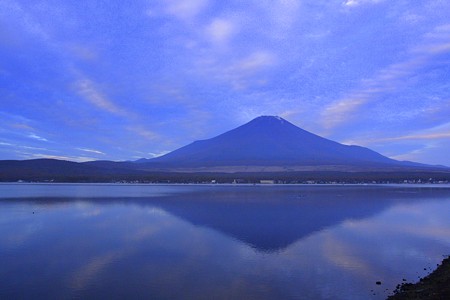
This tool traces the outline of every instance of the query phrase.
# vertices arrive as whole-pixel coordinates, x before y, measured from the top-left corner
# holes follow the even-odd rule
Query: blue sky
[[[81,161],[100,159],[129,160],[160,155],[196,140],[210,138],[240,125],[260,115],[278,115],[309,131],[342,143],[362,145],[396,159],[450,165],[450,0],[332,0],[326,1],[260,0],[234,1],[188,0],[86,1],[26,1],[0,0],[0,159],[25,159],[49,157]]]

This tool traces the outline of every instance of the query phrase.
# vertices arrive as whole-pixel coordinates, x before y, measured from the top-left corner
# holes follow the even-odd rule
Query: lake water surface
[[[165,299],[384,299],[403,279],[414,281],[430,272],[450,251],[450,186],[384,186],[192,185],[40,184],[0,184],[0,299],[112,299],[116,298]]]

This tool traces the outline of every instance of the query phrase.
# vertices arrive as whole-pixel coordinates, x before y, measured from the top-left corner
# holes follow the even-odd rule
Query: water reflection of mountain
[[[77,200],[88,201],[99,205],[117,203],[135,204],[145,206],[155,206],[196,226],[201,226],[210,228],[241,241],[260,251],[270,252],[282,250],[291,244],[313,233],[339,224],[346,220],[353,219],[363,219],[377,214],[395,204],[416,201],[423,201],[445,197],[450,198],[449,189],[386,187],[356,186],[352,187],[344,186],[301,187],[297,186],[273,187],[252,186],[238,187],[224,187],[218,186],[205,188],[201,187],[157,197],[151,197],[79,198],[52,198],[28,199],[43,205],[56,205]]]
[[[169,197],[155,203],[160,208],[195,225],[208,227],[240,240],[260,251],[272,252],[281,250],[293,243],[313,233],[339,224],[347,219],[361,219],[369,217],[381,212],[396,203],[421,199],[425,199],[430,196],[436,197],[440,194],[444,194],[448,197],[448,191],[443,193],[427,191],[395,189],[353,188],[339,188],[276,190],[258,189],[230,192],[200,193],[188,194],[181,197]]]

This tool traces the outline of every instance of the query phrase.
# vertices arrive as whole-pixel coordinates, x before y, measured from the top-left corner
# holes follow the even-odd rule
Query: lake
[[[113,299],[117,298],[178,299],[385,299],[403,279],[414,281],[430,272],[450,251],[450,186],[414,185],[323,185],[163,185],[87,184],[0,184],[0,299]]]

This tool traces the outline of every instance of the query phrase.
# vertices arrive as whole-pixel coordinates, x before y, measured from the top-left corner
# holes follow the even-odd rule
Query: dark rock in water
[[[450,299],[450,258],[447,257],[437,269],[427,276],[420,279],[420,281],[414,284],[410,283],[403,283],[395,290],[393,295],[390,296],[386,299],[395,300],[419,299],[424,300],[446,300]]]
[[[381,281],[377,281],[376,283],[377,285],[381,285]]]

